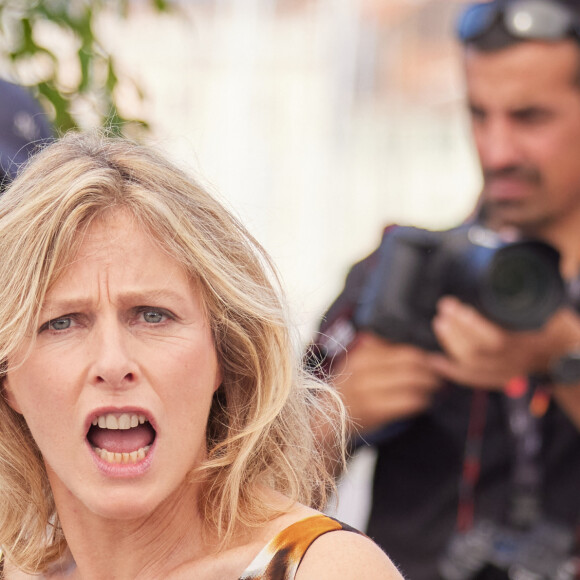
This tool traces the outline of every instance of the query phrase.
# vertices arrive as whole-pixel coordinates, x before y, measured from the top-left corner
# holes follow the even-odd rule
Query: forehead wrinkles
[[[110,285],[113,267],[117,265],[123,265],[127,258],[132,252],[131,242],[133,237],[127,235],[127,232],[143,231],[137,227],[131,215],[127,212],[116,213],[98,219],[78,232],[75,245],[68,254],[63,256],[53,281],[49,286],[46,298],[50,299],[53,292],[68,294],[67,287],[73,285],[75,294],[79,291],[88,294],[96,294],[99,301],[104,297],[111,298]],[[146,239],[152,240],[147,235]],[[76,297],[81,300],[81,295]]]
[[[198,295],[199,300],[204,303],[198,277],[190,272],[189,268],[174,257],[156,237],[134,221],[125,221],[123,216],[110,222],[97,223],[86,232],[75,256],[63,270],[59,280],[55,282],[56,292],[46,298],[51,302],[59,302],[69,298],[81,302],[83,297],[90,295],[92,304],[106,300],[113,302],[133,301],[137,299],[154,299],[177,295],[184,292],[174,285],[180,280],[186,284],[188,291]]]
[[[48,288],[49,291],[73,268],[81,261],[94,254],[107,239],[113,239],[113,233],[112,228],[107,228],[108,219],[102,215],[93,220],[82,221],[71,234],[66,235],[58,240],[57,244],[51,252],[54,252],[54,260],[51,268],[53,270],[48,272],[49,279]],[[107,234],[103,236],[103,227],[108,229]],[[50,261],[50,252],[48,258]]]
[[[113,299],[110,288],[111,265],[115,259],[116,251],[108,244],[101,247],[96,243],[90,243],[81,245],[74,258],[68,261],[50,287],[45,297],[43,309],[51,309],[56,306],[64,306],[69,302],[71,307],[75,305],[79,306],[89,302],[95,305],[100,304],[103,299]]]

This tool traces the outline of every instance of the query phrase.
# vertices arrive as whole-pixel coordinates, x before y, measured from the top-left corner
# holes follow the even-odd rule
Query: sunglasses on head
[[[515,38],[526,40],[562,40],[573,36],[580,40],[580,18],[569,8],[561,4],[547,0],[516,0],[508,3],[497,0],[489,2],[482,2],[469,5],[460,16],[457,27],[457,32],[460,39],[463,43],[473,41],[487,33],[500,20],[509,34]]]

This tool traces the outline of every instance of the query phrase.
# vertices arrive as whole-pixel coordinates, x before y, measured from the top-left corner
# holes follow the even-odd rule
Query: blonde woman
[[[328,389],[303,375],[274,272],[266,255],[244,228],[197,183],[150,150],[123,140],[72,134],[38,154],[0,200],[0,355],[3,396],[0,401],[0,536],[5,578],[130,579],[270,579],[401,578],[389,559],[367,538],[314,510],[323,504],[331,482],[310,427],[324,415],[340,427],[340,407]]]

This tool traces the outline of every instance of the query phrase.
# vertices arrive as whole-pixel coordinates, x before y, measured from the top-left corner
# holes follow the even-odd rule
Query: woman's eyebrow
[[[156,302],[170,301],[173,302],[184,302],[190,299],[195,294],[193,289],[186,295],[182,292],[166,287],[167,288],[155,289],[150,289],[130,291],[124,291],[115,299],[121,303],[138,303],[144,305],[148,305],[151,301]]]
[[[41,312],[58,312],[63,313],[86,309],[90,305],[92,301],[85,297],[80,297],[78,298],[49,298],[44,301],[40,309]]]

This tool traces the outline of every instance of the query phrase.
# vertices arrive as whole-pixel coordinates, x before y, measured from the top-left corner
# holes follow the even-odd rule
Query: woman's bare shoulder
[[[337,531],[322,535],[313,543],[306,553],[296,573],[296,580],[332,580],[339,578],[346,580],[365,578],[380,580],[402,580],[402,576],[388,556],[368,537],[347,531]]]

